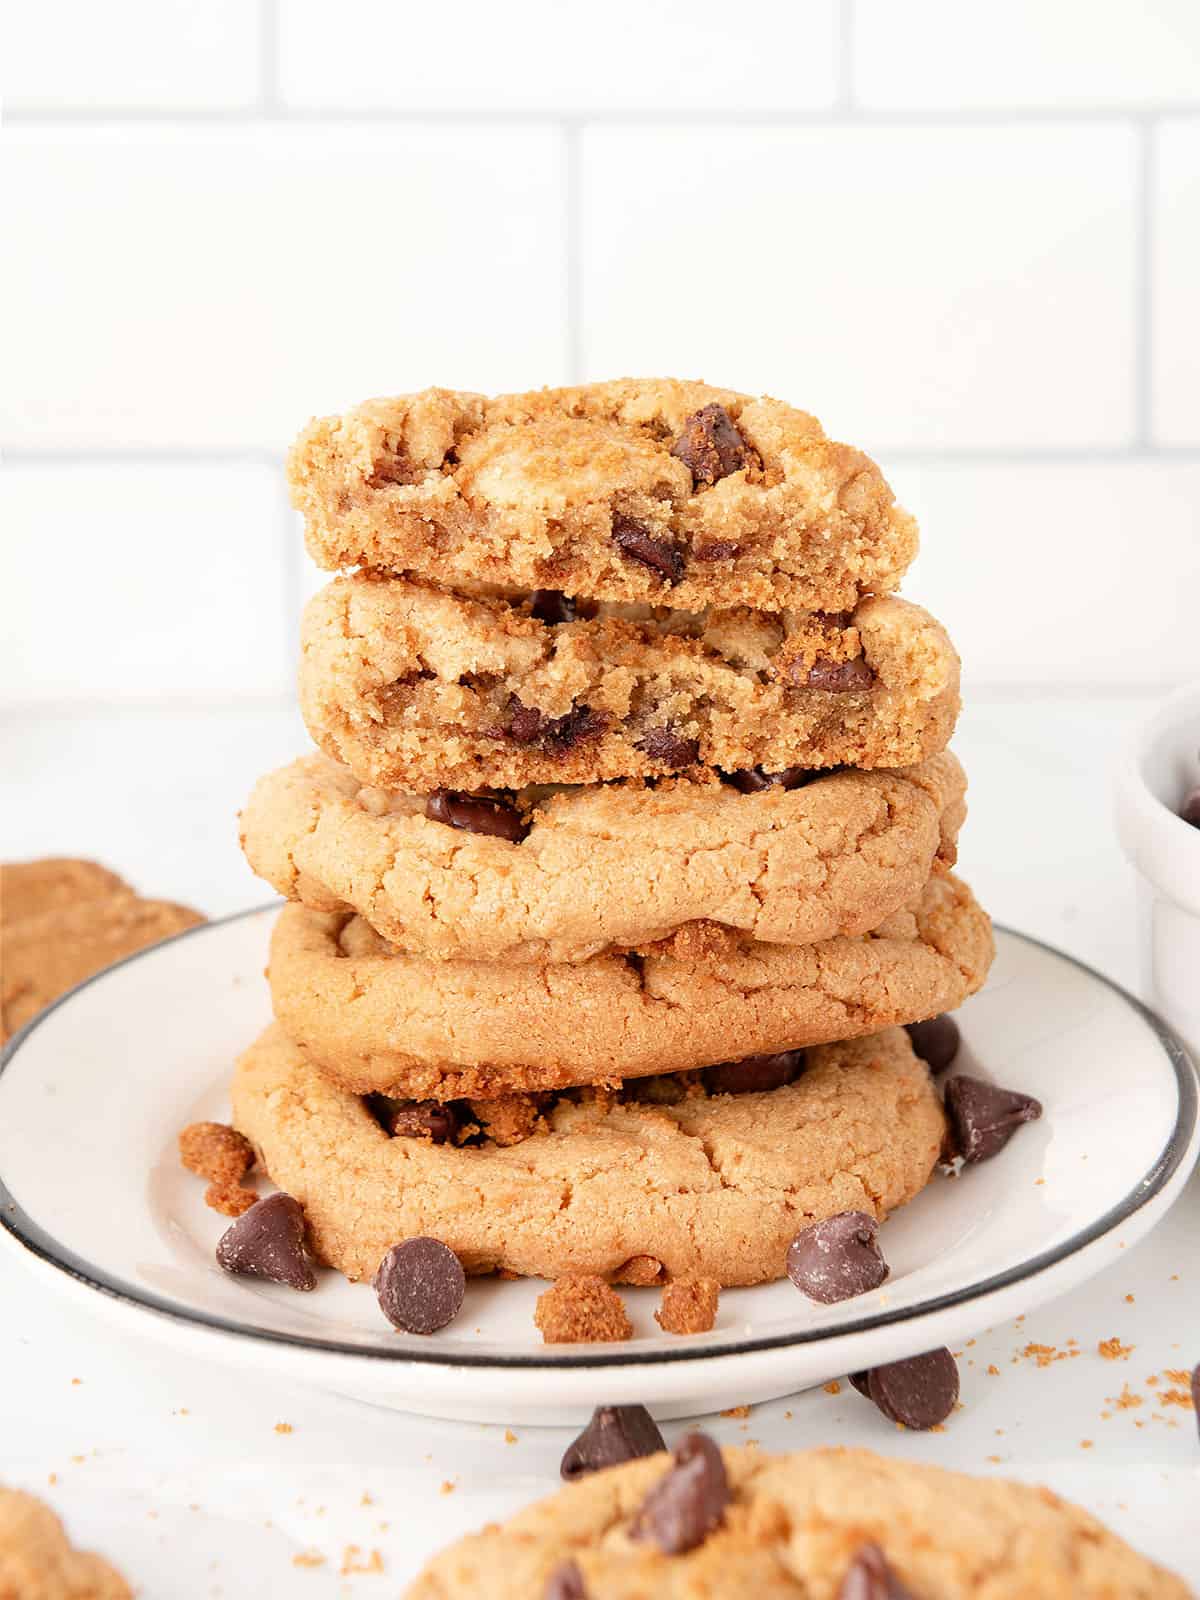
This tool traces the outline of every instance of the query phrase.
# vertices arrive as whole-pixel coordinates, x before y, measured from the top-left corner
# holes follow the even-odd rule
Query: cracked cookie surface
[[[530,824],[522,841],[461,831],[427,816],[425,798],[365,787],[345,768],[320,755],[304,758],[260,780],[240,818],[243,847],[252,867],[280,893],[319,911],[356,911],[384,938],[414,953],[461,960],[579,962],[614,947],[634,947],[665,938],[685,923],[705,918],[769,942],[796,944],[867,932],[916,898],[937,861],[952,866],[964,811],[965,777],[955,757],[946,751],[911,769],[831,773],[791,791],[777,785],[749,795],[723,784],[669,780],[655,787],[634,783],[517,795],[517,807]]]
[[[595,1096],[560,1100],[544,1111],[538,1129],[518,1144],[463,1146],[388,1135],[361,1099],[321,1074],[276,1025],[240,1059],[232,1091],[235,1125],[260,1150],[274,1181],[301,1202],[316,1252],[351,1278],[369,1278],[387,1249],[399,1239],[428,1234],[451,1246],[468,1272],[509,1271],[531,1276],[594,1274],[619,1281],[630,1258],[653,1258],[667,1279],[705,1275],[729,1286],[782,1277],[788,1242],[806,1222],[852,1208],[880,1217],[913,1197],[926,1184],[939,1154],[945,1119],[928,1073],[900,1028],[865,1039],[813,1048],[795,1081],[764,1093],[702,1095],[667,1106]]]
[[[0,1485],[0,1595],[15,1600],[132,1600],[132,1592],[118,1572],[98,1555],[74,1549],[60,1520],[50,1508],[34,1496]]]
[[[959,658],[943,628],[923,608],[895,598],[869,599],[851,613],[770,615],[745,609],[692,613],[671,608],[600,605],[599,614],[546,623],[538,613],[560,615],[562,599],[468,597],[398,579],[360,574],[336,580],[312,599],[304,616],[299,684],[301,709],[313,741],[368,783],[420,791],[651,777],[702,766],[734,771],[754,767],[898,767],[915,763],[946,747],[959,710]]]
[[[745,1446],[721,1451],[732,1496],[719,1527],[687,1553],[667,1555],[652,1541],[631,1539],[630,1528],[645,1499],[671,1468],[665,1453],[593,1473],[504,1522],[461,1540],[434,1558],[408,1591],[408,1600],[520,1600],[544,1594],[551,1573],[563,1563],[574,1562],[589,1600],[629,1600],[643,1595],[773,1600],[835,1600],[835,1596],[899,1594],[884,1580],[841,1587],[865,1544],[877,1547],[906,1595],[930,1600],[1188,1600],[1188,1586],[1132,1549],[1095,1518],[1044,1488],[993,1477],[976,1477],[854,1449],[826,1449],[778,1455]]]
[[[746,939],[707,923],[695,923],[638,956],[603,955],[579,964],[438,961],[399,954],[359,918],[285,906],[274,930],[268,973],[276,1019],[322,1068],[354,1091],[448,1100],[593,1083],[612,1083],[871,1033],[954,1009],[983,984],[993,953],[990,922],[961,881],[935,872],[912,911],[899,912],[869,936],[784,947]]]
[[[664,602],[686,607],[743,604],[767,610],[841,610],[865,594],[893,591],[916,552],[917,532],[873,462],[859,451],[827,439],[816,419],[781,402],[671,379],[626,380],[494,397],[436,389],[368,402],[343,415],[313,420],[288,456],[292,501],[305,517],[308,548],[317,564],[332,570],[356,565],[419,575],[456,587],[483,582],[533,589],[551,588],[607,600]]]

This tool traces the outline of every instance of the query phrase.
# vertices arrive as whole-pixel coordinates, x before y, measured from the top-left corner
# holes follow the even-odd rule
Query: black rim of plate
[[[598,1368],[706,1360],[796,1346],[863,1333],[962,1305],[1038,1275],[1108,1234],[1159,1194],[1179,1170],[1197,1125],[1198,1098],[1195,1073],[1183,1043],[1148,1007],[1102,973],[1045,942],[998,924],[996,931],[1054,955],[1104,984],[1141,1017],[1161,1044],[1175,1076],[1179,1100],[1176,1122],[1164,1147],[1148,1171],[1122,1200],[1060,1245],[994,1275],[911,1307],[880,1311],[848,1323],[698,1347],[672,1345],[649,1351],[498,1355],[456,1351],[452,1357],[431,1342],[428,1349],[391,1350],[268,1330],[176,1304],[100,1271],[38,1225],[17,1202],[0,1173],[0,1224],[26,1249],[73,1280],[112,1299],[183,1324],[268,1345],[280,1345],[383,1363],[424,1363],[450,1368],[517,1369]],[[46,1019],[85,988],[108,977],[114,970],[153,956],[166,946],[204,935],[231,923],[275,908],[258,906],[194,927],[128,957],[88,979],[53,1002],[11,1039],[0,1055],[0,1076]]]

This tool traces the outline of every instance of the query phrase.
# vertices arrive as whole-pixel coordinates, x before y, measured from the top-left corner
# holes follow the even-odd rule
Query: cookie
[[[804,1222],[851,1208],[881,1217],[913,1197],[927,1183],[939,1153],[945,1120],[927,1068],[915,1056],[903,1030],[812,1049],[795,1081],[763,1093],[690,1095],[669,1106],[601,1096],[565,1096],[543,1108],[540,1129],[517,1146],[436,1144],[416,1137],[389,1137],[364,1100],[322,1075],[276,1025],[239,1060],[232,1093],[235,1126],[258,1148],[274,1181],[301,1203],[317,1255],[353,1279],[370,1278],[387,1249],[401,1239],[428,1234],[450,1246],[470,1274],[502,1270],[530,1276],[596,1275],[623,1282],[630,1261],[657,1263],[657,1280],[709,1277],[729,1286],[782,1277],[788,1243]]]
[[[794,944],[865,933],[916,898],[937,860],[951,866],[965,807],[965,777],[957,760],[947,751],[909,770],[821,774],[803,787],[744,793],[729,785],[668,780],[656,787],[635,783],[519,793],[514,802],[528,833],[516,839],[473,833],[427,816],[425,798],[362,786],[347,769],[321,756],[306,757],[260,780],[241,817],[241,842],[251,866],[280,893],[319,911],[356,911],[383,937],[414,953],[455,960],[578,962],[615,947],[637,947],[666,937],[688,922],[706,918],[765,941]]]
[[[132,1592],[118,1572],[98,1555],[74,1550],[58,1517],[45,1504],[30,1494],[0,1486],[0,1596],[21,1600],[132,1600]]]
[[[0,926],[0,1038],[8,1038],[57,997],[95,973],[130,954],[205,920],[198,912],[171,902],[143,899],[126,891],[81,902],[66,909],[51,911]]]
[[[368,783],[427,792],[440,786],[461,790],[658,776],[691,768],[896,767],[913,764],[946,747],[959,710],[959,659],[943,628],[921,607],[893,598],[865,600],[852,614],[657,611],[649,606],[602,607],[599,615],[556,623],[540,620],[530,599],[469,598],[399,579],[359,574],[336,581],[313,598],[304,615],[299,686],[302,715],[315,742]]]
[[[1189,1600],[1184,1582],[1147,1560],[1088,1514],[1043,1488],[993,1477],[979,1478],[854,1449],[824,1449],[778,1455],[742,1446],[723,1450],[724,1479],[706,1496],[675,1494],[676,1517],[638,1515],[672,1469],[672,1458],[662,1453],[589,1475],[498,1525],[463,1539],[434,1558],[407,1592],[409,1600],[519,1600],[586,1595],[589,1600],[626,1600],[645,1595],[811,1600],[904,1595],[929,1600]],[[706,1498],[715,1514],[711,1531],[688,1514]],[[578,1586],[550,1588],[551,1574],[572,1565]],[[690,1527],[694,1545],[669,1555],[668,1548]]]
[[[30,861],[0,864],[0,924],[9,924],[54,911],[67,910],[79,903],[117,894],[133,892],[119,876],[93,861],[69,858],[44,858]]]
[[[347,414],[313,421],[292,448],[287,467],[293,502],[305,517],[308,548],[318,565],[331,569],[359,566],[410,573],[456,588],[484,583],[697,609],[715,605],[747,605],[766,610],[842,610],[864,595],[894,590],[916,552],[917,532],[872,461],[855,449],[829,441],[814,418],[773,399],[758,400],[696,382],[630,379],[498,398],[441,390],[368,402]]]
[[[690,925],[643,955],[603,955],[576,965],[439,961],[400,955],[358,918],[285,906],[272,938],[269,978],[276,1018],[312,1059],[349,1088],[421,1099],[494,1098],[510,1092],[619,1081],[857,1036],[954,1008],[983,984],[993,953],[990,923],[964,885],[949,875],[934,875],[913,912],[899,913],[871,935],[790,947],[752,941],[704,923]]]

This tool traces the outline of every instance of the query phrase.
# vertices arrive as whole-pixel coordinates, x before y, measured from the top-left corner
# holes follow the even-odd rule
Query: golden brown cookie
[[[1043,1488],[991,1477],[976,1478],[905,1460],[890,1460],[862,1450],[828,1449],[778,1455],[743,1446],[722,1451],[730,1496],[718,1526],[691,1549],[668,1555],[654,1537],[633,1538],[634,1524],[648,1496],[673,1468],[671,1458],[663,1453],[589,1475],[506,1521],[461,1540],[434,1558],[408,1591],[408,1600],[526,1600],[583,1593],[591,1600],[630,1600],[643,1596],[715,1600],[829,1600],[900,1594],[884,1580],[846,1579],[871,1545],[906,1594],[917,1600],[1190,1600],[1184,1582],[1144,1558],[1088,1514]],[[548,1589],[549,1577],[566,1562],[576,1565],[580,1587]]]
[[[305,516],[308,547],[317,564],[330,569],[359,566],[411,573],[456,588],[483,583],[698,609],[714,605],[747,605],[766,610],[839,610],[896,587],[916,551],[916,524],[899,506],[875,464],[859,451],[827,440],[816,419],[777,401],[670,379],[625,380],[495,397],[441,390],[368,402],[345,415],[312,421],[294,446],[287,466],[294,504]]]
[[[448,1100],[628,1079],[857,1036],[953,1009],[983,984],[993,953],[990,923],[963,884],[949,875],[934,875],[913,912],[901,912],[870,936],[788,947],[747,940],[707,924],[693,924],[643,956],[599,956],[575,965],[435,961],[399,955],[359,919],[285,906],[272,939],[269,976],[276,1018],[317,1064],[353,1090]]]
[[[532,1276],[597,1275],[617,1282],[646,1276],[626,1269],[633,1258],[657,1262],[659,1279],[708,1277],[732,1286],[781,1277],[787,1248],[799,1226],[851,1208],[881,1217],[914,1196],[926,1184],[938,1157],[945,1119],[929,1076],[902,1030],[810,1050],[799,1078],[760,1094],[689,1094],[670,1106],[591,1095],[562,1097],[544,1109],[540,1128],[520,1144],[463,1146],[388,1135],[363,1100],[318,1071],[276,1025],[240,1058],[232,1092],[235,1125],[255,1144],[275,1182],[301,1202],[316,1252],[351,1278],[370,1278],[387,1248],[406,1237],[431,1234],[451,1246],[469,1273],[504,1270]]]
[[[299,688],[302,713],[315,742],[369,783],[419,791],[600,781],[714,767],[733,772],[751,767],[897,767],[917,763],[947,746],[959,709],[959,658],[944,630],[924,609],[895,598],[871,599],[838,616],[727,610],[693,613],[640,606],[601,607],[601,615],[556,623],[542,621],[527,599],[469,598],[403,580],[362,574],[336,580],[312,599],[304,616]]]
[[[51,912],[67,910],[82,902],[117,894],[128,894],[133,892],[119,876],[96,862],[73,858],[43,858],[29,861],[0,864],[0,924],[8,924]]]
[[[8,1038],[63,992],[118,960],[204,920],[199,913],[175,903],[144,899],[125,891],[84,901],[65,909],[51,911],[0,927],[0,1037]]]
[[[241,842],[252,867],[282,894],[319,911],[357,911],[380,935],[414,953],[459,960],[578,962],[615,947],[637,947],[668,936],[685,923],[705,918],[769,942],[801,943],[867,932],[916,898],[937,861],[951,866],[965,807],[965,776],[953,755],[946,751],[912,769],[828,774],[791,791],[777,785],[747,795],[728,785],[677,780],[654,786],[635,783],[520,794],[514,800],[527,834],[518,840],[470,832],[426,815],[426,798],[363,787],[347,769],[321,756],[306,757],[260,780],[241,817]]]
[[[131,1600],[132,1592],[119,1573],[98,1555],[73,1549],[59,1518],[46,1505],[32,1495],[0,1486],[0,1600]]]

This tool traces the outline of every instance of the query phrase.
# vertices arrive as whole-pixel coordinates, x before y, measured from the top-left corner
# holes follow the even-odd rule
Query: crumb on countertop
[[[1111,1361],[1125,1360],[1137,1346],[1131,1345],[1123,1345],[1117,1336],[1101,1341],[1098,1345],[1098,1352],[1103,1359]]]
[[[740,1404],[721,1411],[720,1415],[725,1418],[736,1419],[746,1419],[751,1413],[751,1406],[748,1404]]]

